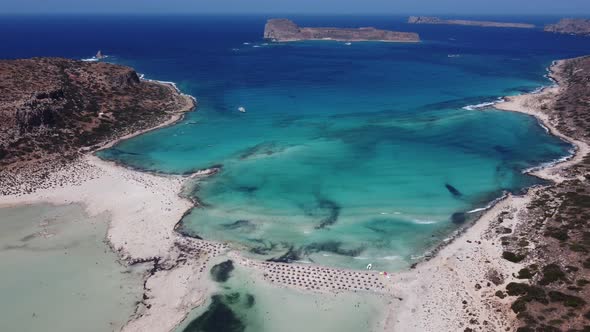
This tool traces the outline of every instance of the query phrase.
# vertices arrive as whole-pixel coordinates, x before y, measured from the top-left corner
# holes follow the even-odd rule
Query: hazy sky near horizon
[[[0,0],[0,13],[138,13],[229,13],[234,14],[245,13],[287,13],[324,14],[328,13],[341,14],[421,14],[498,14],[515,15],[519,14],[544,15],[558,14],[581,15],[590,15],[590,0],[403,0],[91,0]]]

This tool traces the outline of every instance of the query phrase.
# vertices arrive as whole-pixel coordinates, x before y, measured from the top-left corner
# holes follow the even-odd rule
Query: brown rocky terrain
[[[559,21],[558,23],[545,26],[544,30],[547,32],[559,33],[564,34],[572,34],[590,36],[590,19],[578,19],[566,18]]]
[[[474,26],[485,27],[508,28],[535,28],[535,25],[531,24],[521,23],[495,22],[491,21],[485,21],[463,20],[448,20],[442,19],[438,17],[416,16],[410,16],[407,23],[414,24],[434,24],[455,25]]]
[[[513,232],[508,230],[502,240],[504,251],[503,257],[509,261],[522,263],[526,266],[521,269],[517,276],[522,281],[509,283],[505,291],[495,294],[502,298],[509,296],[512,302],[511,308],[516,313],[520,323],[519,331],[590,331],[590,159],[587,154],[580,162],[564,170],[562,177],[566,180],[536,192],[524,212],[527,222],[523,223]],[[535,98],[541,112],[548,115],[553,126],[569,137],[586,144],[590,143],[590,56],[560,62],[552,68],[552,77],[558,81],[560,89],[556,96],[550,98],[541,93]],[[498,221],[502,227],[502,216]]]
[[[47,167],[77,158],[83,152],[95,149],[105,142],[142,130],[153,127],[194,107],[194,102],[171,86],[154,82],[141,80],[133,69],[119,65],[97,62],[86,62],[57,58],[35,58],[29,59],[0,61],[0,177],[5,177],[14,171],[37,170],[42,173]]]
[[[320,27],[316,28],[306,27],[300,27],[292,21],[287,19],[269,19],[265,27],[264,38],[278,42],[283,42],[309,40],[329,40],[353,42],[366,41],[395,42],[419,42],[421,37],[416,33],[381,30],[371,27],[367,27],[354,29],[346,28]]]

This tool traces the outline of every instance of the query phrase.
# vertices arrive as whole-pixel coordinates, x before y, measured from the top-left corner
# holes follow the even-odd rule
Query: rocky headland
[[[11,187],[10,179],[16,173],[26,172],[28,177],[43,177],[49,167],[59,165],[79,157],[85,152],[95,150],[105,143],[132,133],[159,125],[193,108],[195,104],[192,99],[178,92],[173,86],[140,79],[133,69],[123,66],[99,62],[87,62],[58,58],[33,58],[28,59],[0,61],[0,176],[4,188]]]
[[[564,34],[570,34],[579,35],[590,36],[590,19],[582,19],[564,18],[555,24],[545,25],[544,31],[548,32]]]
[[[277,42],[285,42],[309,40],[329,40],[349,42],[375,41],[382,42],[419,42],[420,38],[418,33],[390,31],[377,29],[372,27],[352,28],[318,27],[314,28],[310,27],[300,27],[292,21],[287,19],[269,19],[266,24],[263,38]]]
[[[463,20],[451,20],[443,19],[438,17],[418,16],[410,16],[408,20],[408,24],[434,24],[453,25],[474,26],[483,27],[506,28],[526,28],[531,29],[536,27],[532,24],[522,23],[497,22],[491,21]]]

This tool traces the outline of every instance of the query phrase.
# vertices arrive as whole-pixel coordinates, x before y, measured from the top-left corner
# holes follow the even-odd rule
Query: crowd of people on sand
[[[66,164],[58,162],[37,167],[33,167],[25,169],[21,169],[17,172],[0,169],[0,196],[29,194],[41,189],[48,189],[80,183],[98,177],[96,168],[82,161],[77,161]]]

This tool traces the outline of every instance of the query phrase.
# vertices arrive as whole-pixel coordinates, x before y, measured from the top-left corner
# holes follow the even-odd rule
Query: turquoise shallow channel
[[[380,270],[397,270],[407,267],[476,215],[467,212],[486,206],[505,191],[518,192],[540,181],[522,173],[525,169],[568,155],[571,145],[547,134],[534,118],[524,115],[466,106],[490,102],[502,96],[526,92],[550,83],[543,75],[552,59],[564,57],[579,51],[575,37],[557,37],[537,31],[523,31],[445,27],[418,27],[425,42],[417,44],[306,42],[277,45],[260,40],[262,27],[255,18],[235,19],[241,30],[223,28],[199,31],[199,22],[171,22],[167,29],[179,28],[166,37],[153,33],[161,47],[147,55],[114,49],[111,61],[131,65],[150,78],[175,81],[181,90],[195,96],[201,105],[178,124],[131,139],[100,153],[101,157],[146,170],[182,174],[219,165],[222,171],[197,183],[191,194],[202,203],[183,219],[181,232],[211,240],[230,241],[258,259],[312,262],[338,267],[363,268],[369,263]],[[353,19],[326,18],[332,24],[363,25]],[[384,27],[408,29],[407,25],[382,21]],[[322,23],[319,17],[301,19],[312,25]],[[191,36],[200,43],[184,43]],[[516,46],[526,42],[526,50]]]

